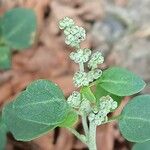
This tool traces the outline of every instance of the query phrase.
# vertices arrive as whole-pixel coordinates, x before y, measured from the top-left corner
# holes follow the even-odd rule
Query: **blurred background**
[[[78,25],[83,26],[87,31],[87,39],[82,45],[83,47],[90,48],[94,51],[101,51],[105,57],[105,63],[101,67],[104,69],[110,66],[121,66],[133,71],[144,79],[149,85],[144,89],[143,93],[150,93],[150,15],[150,0],[0,0],[0,16],[12,8],[19,7],[31,8],[35,11],[38,23],[37,32],[37,37],[32,47],[24,51],[13,53],[11,70],[0,70],[0,105],[1,109],[4,104],[12,99],[32,81],[36,79],[42,78],[51,80],[57,83],[63,90],[66,96],[67,97],[74,89],[72,82],[72,78],[74,71],[79,67],[69,59],[69,53],[73,50],[64,43],[64,37],[58,26],[58,21],[65,16],[71,17],[76,21]],[[70,133],[64,129],[57,128],[53,132],[33,141],[25,143],[15,141],[10,133],[8,136],[8,142],[6,148],[8,150],[86,150],[86,146],[79,141]],[[97,128],[97,140],[98,150],[130,150],[133,144],[128,142],[120,135],[116,122],[106,125]],[[122,108],[131,97],[126,97],[120,108],[115,113],[119,113]],[[79,131],[82,132],[82,128],[80,122],[76,126]]]

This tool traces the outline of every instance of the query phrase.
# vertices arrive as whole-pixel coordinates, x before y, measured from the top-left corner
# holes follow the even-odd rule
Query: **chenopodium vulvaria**
[[[103,57],[101,52],[98,51],[94,53],[88,48],[82,48],[80,47],[80,43],[86,39],[86,33],[85,29],[76,25],[74,21],[71,18],[65,17],[59,22],[59,28],[63,30],[64,31],[65,39],[65,43],[76,49],[76,51],[70,53],[70,59],[74,61],[75,63],[79,64],[79,70],[74,74],[73,78],[73,82],[75,86],[75,87],[79,88],[80,87],[81,88],[85,86],[89,86],[93,81],[101,77],[102,73],[102,70],[98,68],[98,65],[102,64],[104,61],[104,57]],[[79,114],[81,114],[81,116],[84,112],[88,117],[89,121],[94,123],[96,126],[104,123],[107,122],[108,118],[107,117],[108,113],[109,113],[117,108],[117,102],[112,99],[109,95],[101,97],[97,106],[95,107],[91,106],[91,105],[90,101],[79,92],[75,91],[68,97],[67,101],[68,103],[73,109],[78,110]],[[85,67],[88,68],[86,72]]]

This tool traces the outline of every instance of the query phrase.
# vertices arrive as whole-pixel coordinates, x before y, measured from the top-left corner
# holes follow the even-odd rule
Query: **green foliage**
[[[11,65],[11,52],[9,48],[9,47],[4,46],[0,46],[0,69],[9,69]]]
[[[27,48],[33,44],[35,36],[36,28],[36,18],[35,14],[31,9],[21,8],[15,8],[5,13],[3,17],[1,22],[2,26],[2,33],[4,42],[11,48],[14,49],[20,49]]]
[[[139,77],[133,73],[128,71],[128,70],[116,67],[112,67],[114,68],[110,68],[104,71],[100,79],[99,78],[99,83],[101,87],[105,89],[107,91],[113,94],[120,96],[127,96],[135,94],[141,91],[145,86],[145,82]]]
[[[117,101],[118,105],[119,105],[121,101],[123,98],[123,97],[115,95],[103,89],[100,85],[99,83],[98,85],[96,85],[95,95],[97,100],[98,100],[103,96],[107,96],[108,95],[113,98],[113,100]]]
[[[148,142],[141,143],[137,143],[133,146],[132,150],[149,150],[150,148],[150,141],[146,141]]]
[[[32,45],[35,39],[37,22],[36,21],[36,17],[34,11],[30,10],[32,9],[22,8],[17,8],[10,10],[3,15],[0,19],[0,69],[9,69],[11,66],[11,50],[22,50]]]
[[[78,116],[76,112],[72,110],[72,111],[69,112],[65,119],[59,126],[62,127],[70,127],[74,126],[75,122],[76,124],[78,120]]]
[[[121,114],[121,118],[119,121],[119,128],[124,137],[128,140],[134,142],[144,142],[148,140],[150,140],[150,95],[141,95],[143,96],[138,96],[134,98],[126,105]]]
[[[36,138],[53,129],[57,126],[55,125],[47,125],[40,122],[36,122],[31,120],[26,120],[18,115],[13,108],[13,103],[9,103],[8,106],[7,104],[3,110],[3,118],[6,125],[8,129],[13,135],[15,138],[15,139],[23,141],[29,141]]]
[[[24,119],[42,123],[48,125],[53,125],[58,124],[62,122],[66,116],[66,115],[68,112],[69,108],[67,104],[64,96],[60,88],[55,84],[47,80],[39,80],[32,82],[27,88],[27,89],[20,94],[16,99],[14,102],[13,108],[14,108],[18,116],[19,116]]]
[[[86,87],[82,87],[80,91],[80,93],[83,95],[81,96],[87,99],[88,100],[92,102],[90,103],[95,103],[96,101],[96,99],[94,95],[89,86],[84,86]]]
[[[0,120],[0,150],[4,150],[5,149],[6,139],[6,127],[4,123]]]
[[[71,108],[68,105],[60,88],[55,84],[49,81],[45,80],[37,80],[30,84],[25,91],[24,91],[17,97],[15,101],[5,106],[3,110],[3,117],[4,121],[7,126],[8,130],[12,132],[14,136],[17,140],[28,141],[38,137],[47,132],[53,129],[58,126],[67,126],[71,126],[77,121],[77,117],[75,112],[71,112]],[[69,115],[70,119],[66,121],[66,117],[67,119]]]

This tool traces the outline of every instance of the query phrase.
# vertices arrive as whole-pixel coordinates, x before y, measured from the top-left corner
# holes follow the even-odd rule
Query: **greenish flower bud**
[[[65,17],[59,21],[59,27],[60,29],[64,29],[72,26],[75,24],[73,20],[73,19],[66,17]]]
[[[69,45],[73,47],[77,47],[79,45],[80,41],[79,39],[78,39],[74,36],[70,34],[70,35],[67,36],[65,40],[65,42],[68,46]]]
[[[76,26],[71,26],[70,28],[66,28],[64,32],[64,33],[66,36],[65,42],[68,46],[69,45],[73,47],[77,47],[80,43],[81,41],[85,40],[86,36],[86,33],[84,28]]]
[[[99,125],[105,122],[107,122],[108,118],[107,116],[111,111],[113,109],[117,108],[117,102],[116,102],[109,96],[104,96],[100,98],[99,111],[95,113],[94,112],[90,113],[89,118],[89,120],[94,122],[96,124],[94,125]]]
[[[64,29],[64,35],[66,36],[70,35],[72,31],[71,28],[72,27],[66,27],[68,28]]]
[[[113,109],[113,110],[117,108],[118,106],[118,104],[115,100],[111,105],[111,109]]]
[[[87,78],[87,73],[85,72],[79,71],[75,73],[73,78],[73,82],[76,87],[84,86],[88,86],[89,84],[89,82]]]
[[[109,113],[110,111],[116,109],[117,107],[117,102],[115,101],[108,95],[109,96],[104,96],[100,98],[100,100],[99,109],[105,111]]]
[[[96,78],[97,79],[102,75],[102,71],[99,69],[94,69],[96,70],[92,70],[88,72],[88,78],[89,82],[93,82]]]
[[[105,117],[106,117],[109,112],[109,110],[103,109],[101,109],[98,113],[99,116],[104,118]]]
[[[98,64],[102,64],[104,62],[104,58],[100,52],[96,52],[94,53],[93,53],[89,62],[88,63],[88,67],[94,69],[96,69],[98,66]]]
[[[93,70],[94,72],[93,77],[94,79],[98,79],[102,74],[102,70],[98,69]]]
[[[86,48],[84,49],[80,49],[76,51],[78,52],[73,52],[70,54],[70,58],[77,63],[84,63],[88,61],[91,54],[91,50]]]
[[[75,91],[68,97],[67,102],[71,107],[75,108],[79,108],[81,101],[81,94],[79,92]]]
[[[90,103],[87,99],[83,98],[85,99],[82,99],[82,101],[80,105],[79,111],[82,113],[90,114],[89,113],[91,112],[91,108]]]
[[[105,121],[105,117],[101,116],[98,114],[90,113],[88,118],[90,122],[94,123],[96,126],[100,125]]]

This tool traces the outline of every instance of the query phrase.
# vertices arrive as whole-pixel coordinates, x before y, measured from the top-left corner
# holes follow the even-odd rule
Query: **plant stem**
[[[80,140],[85,144],[87,145],[87,142],[85,136],[80,134],[81,133],[79,133],[73,128],[66,128]]]
[[[87,123],[87,118],[85,113],[83,113],[82,116],[82,123],[83,127],[86,137],[88,137],[89,131]]]
[[[107,121],[101,124],[102,125],[103,124],[110,123],[114,121],[118,121],[121,117],[121,115],[117,115],[119,116],[115,116],[111,118]]]
[[[83,63],[79,63],[79,65],[80,71],[84,72],[84,64]]]
[[[88,143],[89,150],[97,150],[96,141],[96,125],[92,122],[90,122],[89,130],[89,134]]]

